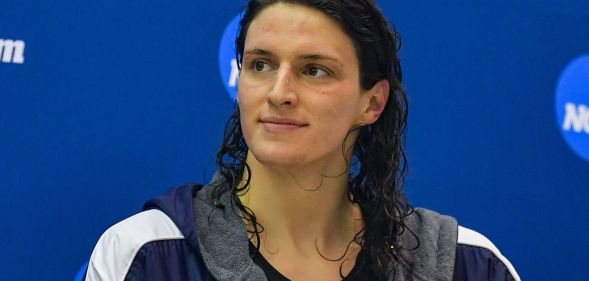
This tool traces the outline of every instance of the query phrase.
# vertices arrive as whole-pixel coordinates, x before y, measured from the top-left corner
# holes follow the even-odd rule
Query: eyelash
[[[322,71],[326,74],[323,76],[332,76],[331,72],[328,70],[322,67],[315,65],[309,65],[305,70],[303,73],[309,73],[310,69],[316,69],[318,71]],[[324,77],[322,76],[316,76],[315,74],[315,77]]]
[[[308,67],[307,65],[302,73],[308,75],[310,70],[311,69],[315,69],[318,71],[322,71],[326,74],[325,75],[319,76],[313,76],[316,77],[333,76],[332,72],[328,69],[317,65],[308,65]],[[250,69],[255,72],[265,72],[262,70],[257,70],[258,63],[263,63],[265,68],[266,66],[271,67],[269,63],[265,61],[261,60],[253,60],[250,64]]]
[[[260,60],[253,60],[250,65],[250,69],[254,71],[255,72],[263,72],[256,69],[258,63],[262,63],[266,66],[270,66],[270,64],[264,61]]]

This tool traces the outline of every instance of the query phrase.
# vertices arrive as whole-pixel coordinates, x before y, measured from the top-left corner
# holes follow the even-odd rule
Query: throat
[[[361,266],[366,264],[362,253],[359,246],[355,245],[351,245],[347,248],[345,253],[336,259],[321,256],[321,258],[313,257],[302,257],[290,256],[284,253],[269,253],[262,247],[258,250],[257,246],[252,242],[249,243],[250,255],[255,263],[262,269],[269,280],[279,281],[290,280],[343,280],[357,280],[352,276],[360,276]]]
[[[246,189],[239,197],[243,205],[247,207],[255,214],[257,222],[263,226],[266,234],[284,239],[291,240],[296,244],[307,244],[317,241],[322,245],[324,240],[331,241],[345,240],[349,241],[350,235],[355,235],[362,227],[362,219],[359,206],[350,201],[348,195],[347,176],[344,180],[331,178],[324,178],[316,184],[303,186],[297,179],[290,174],[282,174],[270,173],[256,169],[255,174],[253,171]]]
[[[290,264],[298,264],[304,268],[309,268],[319,264],[326,268],[333,268],[339,277],[339,267],[343,260],[353,261],[360,250],[360,245],[354,242],[356,235],[364,228],[360,208],[349,199],[348,179],[347,174],[335,177],[325,177],[320,172],[296,173],[287,170],[268,167],[247,156],[249,168],[244,174],[241,187],[245,189],[239,196],[241,203],[254,213],[256,220],[256,228],[247,217],[244,221],[250,233],[256,233],[259,235],[251,235],[251,241],[264,257],[273,265],[279,264],[284,269],[288,269]]]

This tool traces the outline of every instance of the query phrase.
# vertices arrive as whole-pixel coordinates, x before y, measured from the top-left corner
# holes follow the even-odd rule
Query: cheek
[[[352,100],[341,98],[341,101],[333,101],[327,104],[327,109],[323,115],[325,116],[324,118],[330,122],[334,122],[343,126],[351,127],[357,123],[361,114],[360,104],[360,100]]]
[[[254,126],[253,122],[255,121],[255,113],[254,106],[252,106],[256,103],[252,100],[252,95],[245,94],[241,91],[238,92],[238,101],[240,116],[239,115],[240,120],[241,128],[243,134],[246,139],[249,139],[250,132],[252,131],[252,127]]]
[[[240,102],[240,122],[241,128],[243,135],[246,140],[246,142],[249,142],[251,135],[254,131],[254,127],[256,124],[257,119],[254,110],[249,106],[241,105],[241,100]]]
[[[347,105],[337,104],[331,103],[327,109],[319,118],[319,122],[324,133],[317,141],[324,142],[328,139],[330,143],[342,143],[349,131],[355,124],[355,111]]]
[[[342,133],[344,138],[352,128],[360,124],[362,120],[363,112],[363,108],[361,99],[350,99],[349,102],[343,103],[338,106],[340,107],[333,107],[329,109],[329,114],[335,124],[332,126]]]
[[[240,82],[237,97],[240,110],[240,116],[242,120],[247,119],[251,116],[257,105],[264,101],[263,89],[260,89],[260,87],[253,87],[246,84]]]
[[[254,76],[250,73],[246,72],[242,72],[242,74],[239,79],[238,84],[238,91],[251,92],[249,91],[261,92],[265,89],[272,86],[273,76],[269,74],[262,76]]]

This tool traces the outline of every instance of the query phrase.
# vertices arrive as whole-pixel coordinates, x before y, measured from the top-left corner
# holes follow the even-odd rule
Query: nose
[[[294,75],[290,67],[283,67],[278,69],[273,86],[268,93],[267,100],[271,107],[277,110],[281,110],[293,107],[297,105],[298,100],[298,96],[295,90],[297,82],[296,79],[296,75]]]

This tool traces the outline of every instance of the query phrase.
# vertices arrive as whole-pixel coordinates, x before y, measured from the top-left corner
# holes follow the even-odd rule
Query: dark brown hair
[[[374,124],[352,128],[350,132],[357,130],[359,134],[353,149],[352,162],[349,166],[349,198],[360,206],[365,226],[356,236],[355,241],[360,245],[367,258],[364,263],[356,266],[367,266],[382,280],[387,280],[401,257],[400,235],[407,229],[403,219],[413,211],[402,193],[404,178],[407,168],[406,157],[404,148],[407,119],[407,96],[401,83],[402,75],[398,51],[400,47],[400,38],[394,27],[390,25],[372,0],[252,0],[247,3],[240,24],[236,43],[236,59],[241,70],[245,41],[249,27],[254,18],[264,9],[276,3],[286,3],[302,5],[316,9],[335,20],[353,41],[360,66],[360,86],[365,90],[369,90],[380,80],[387,80],[390,85],[389,99],[380,118]],[[255,214],[241,203],[236,194],[246,192],[249,185],[249,178],[245,179],[246,184],[240,188],[239,184],[245,170],[250,171],[245,161],[248,149],[243,136],[239,116],[239,109],[237,105],[235,111],[226,125],[223,143],[217,155],[217,163],[219,172],[229,184],[217,186],[212,195],[217,199],[225,192],[232,191],[234,203],[254,228],[253,234],[259,239],[259,233],[263,231],[263,227],[257,223]]]

